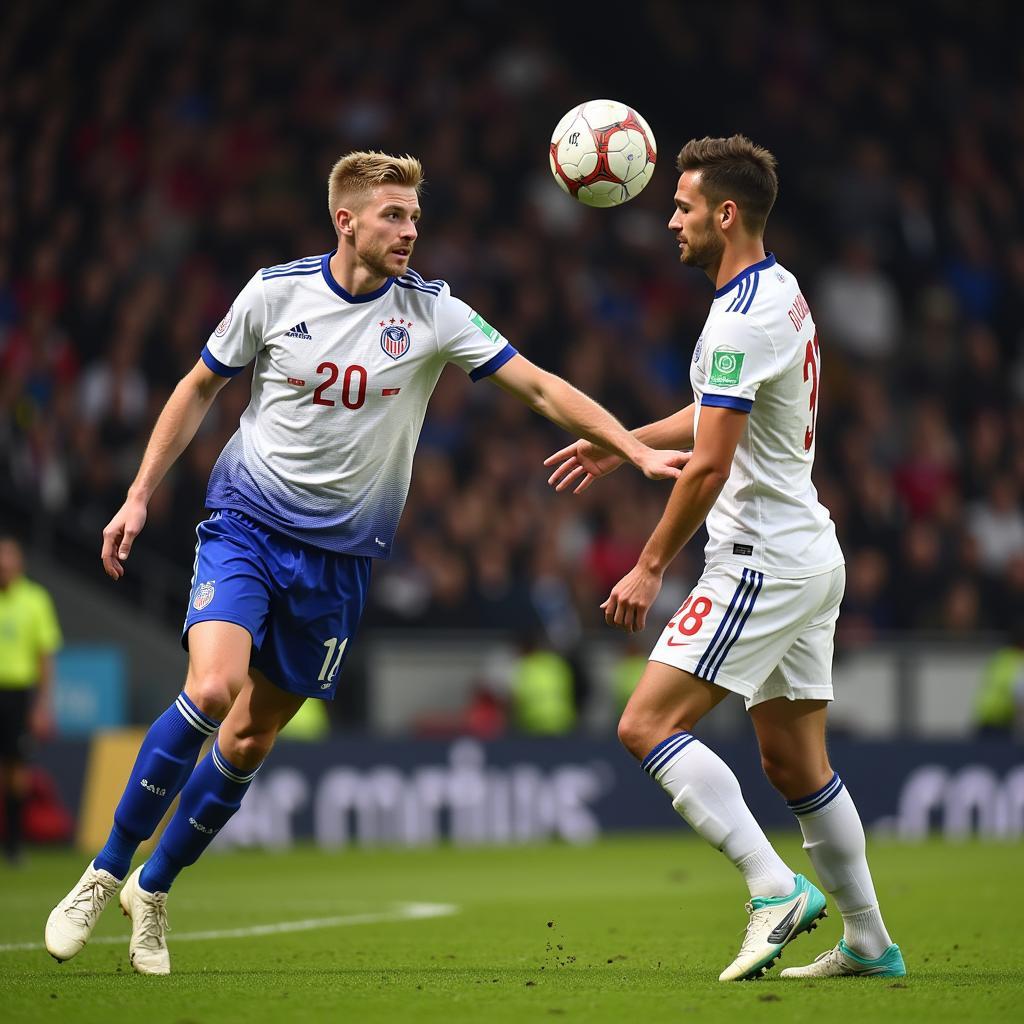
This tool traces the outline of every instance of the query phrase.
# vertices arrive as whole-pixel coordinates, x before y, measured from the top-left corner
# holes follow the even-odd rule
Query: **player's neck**
[[[340,246],[329,261],[329,269],[336,283],[343,289],[351,295],[360,295],[379,290],[389,278],[373,274],[369,269],[347,258]]]
[[[740,274],[749,267],[765,259],[766,255],[762,239],[752,239],[737,246],[727,246],[716,271],[710,275],[717,290]]]

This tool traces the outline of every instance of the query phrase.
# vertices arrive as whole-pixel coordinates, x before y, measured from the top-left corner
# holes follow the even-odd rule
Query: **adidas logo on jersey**
[[[300,338],[304,340],[312,340],[312,337],[308,330],[304,320],[293,327],[285,333],[285,337],[293,337]]]

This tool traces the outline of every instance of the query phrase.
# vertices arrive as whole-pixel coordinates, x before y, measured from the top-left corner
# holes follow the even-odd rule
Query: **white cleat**
[[[869,959],[862,957],[847,946],[843,938],[836,947],[821,954],[810,964],[801,967],[787,968],[780,973],[782,978],[823,978],[856,976],[863,977],[904,977],[907,972],[900,949],[896,944],[891,944],[877,959]]]
[[[755,897],[746,905],[750,917],[744,939],[737,957],[719,976],[720,981],[752,980],[763,975],[780,956],[784,947],[801,933],[815,929],[818,920],[826,916],[825,899],[821,892],[799,873],[794,879],[794,889],[789,895],[782,897]]]
[[[91,862],[78,883],[50,913],[45,928],[45,948],[60,963],[74,957],[84,948],[103,909],[116,892],[121,881],[104,869],[96,869]]]
[[[170,959],[166,941],[168,926],[166,908],[167,892],[150,893],[141,888],[139,880],[143,865],[139,866],[128,878],[120,894],[120,902],[123,913],[132,920],[132,932],[129,949],[130,964],[137,973],[153,975],[166,975],[170,973]]]

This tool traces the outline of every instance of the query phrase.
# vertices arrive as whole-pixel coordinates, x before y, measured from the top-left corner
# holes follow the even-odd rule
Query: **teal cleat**
[[[745,937],[737,957],[720,975],[719,981],[752,980],[764,974],[781,954],[784,947],[801,933],[813,930],[819,920],[827,915],[825,897],[807,878],[798,874],[794,879],[793,892],[784,897],[753,897],[746,907],[750,917]]]
[[[875,959],[867,959],[858,955],[847,946],[844,940],[840,939],[836,947],[821,954],[811,964],[801,967],[787,968],[780,973],[782,978],[819,978],[857,976],[862,977],[881,977],[886,978],[903,977],[907,974],[904,960],[897,944],[890,945],[882,955]]]

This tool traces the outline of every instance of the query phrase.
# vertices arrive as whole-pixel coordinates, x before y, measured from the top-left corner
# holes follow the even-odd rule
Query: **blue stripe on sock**
[[[646,771],[648,766],[659,753],[665,750],[667,746],[682,737],[687,737],[692,735],[685,731],[681,731],[671,735],[655,746],[643,760],[640,766]]]
[[[820,789],[806,797],[786,802],[793,813],[799,815],[819,810],[833,800],[845,788],[841,779],[835,771],[832,777],[828,783]]]
[[[678,734],[678,739],[674,745],[667,746],[657,757],[650,762],[646,770],[654,778],[686,747],[696,738],[689,734]]]

